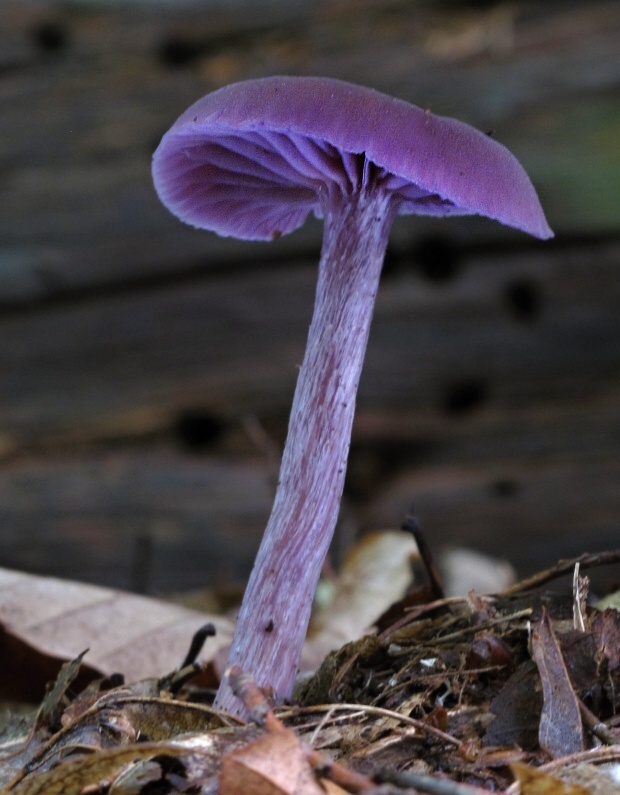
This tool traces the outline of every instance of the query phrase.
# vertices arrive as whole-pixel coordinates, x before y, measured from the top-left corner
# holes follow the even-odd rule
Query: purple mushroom
[[[290,697],[296,676],[315,589],[337,521],[346,470],[356,396],[381,270],[391,225],[398,214],[440,215],[480,214],[544,239],[552,236],[532,184],[517,160],[500,144],[471,127],[369,89],[333,79],[306,77],[274,77],[236,83],[207,95],[187,110],[164,136],[153,158],[153,177],[160,199],[177,217],[194,226],[243,239],[270,240],[301,227],[310,212],[325,221],[315,306],[305,353],[296,388],[274,504],[241,607],[228,660],[253,674],[261,686],[271,688],[277,701]],[[216,704],[233,712],[241,709],[225,682],[217,693]]]

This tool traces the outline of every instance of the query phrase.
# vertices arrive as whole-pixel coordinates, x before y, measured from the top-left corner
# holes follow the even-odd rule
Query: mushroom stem
[[[291,696],[310,616],[313,596],[336,525],[345,477],[357,391],[387,242],[395,211],[394,199],[375,184],[348,196],[334,190],[324,204],[324,232],[315,305],[305,353],[296,388],[274,504],[240,610],[227,664],[235,663],[254,676],[260,686],[272,689],[277,701]],[[243,710],[224,681],[217,694],[216,706],[238,714]]]

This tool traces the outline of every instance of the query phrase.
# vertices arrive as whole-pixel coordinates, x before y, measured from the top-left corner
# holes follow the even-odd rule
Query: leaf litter
[[[312,676],[301,683],[294,703],[274,710],[248,674],[234,669],[226,673],[253,718],[247,725],[209,706],[212,692],[199,677],[209,663],[197,661],[200,642],[172,674],[125,684],[120,674],[96,679],[84,687],[76,687],[83,654],[63,667],[39,709],[28,717],[9,716],[0,739],[0,795],[152,795],[156,793],[292,795],[411,791],[456,795],[474,795],[483,791],[554,795],[620,792],[620,784],[601,769],[620,764],[620,612],[587,605],[585,577],[571,593],[554,593],[547,585],[564,572],[620,561],[620,550],[565,562],[499,594],[443,598],[435,586],[416,597],[410,593],[381,617],[374,632],[331,652]]]

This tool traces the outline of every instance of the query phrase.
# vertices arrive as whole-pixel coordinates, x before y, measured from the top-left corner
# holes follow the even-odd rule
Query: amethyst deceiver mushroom
[[[325,221],[314,312],[293,402],[274,505],[245,594],[228,660],[253,674],[260,685],[271,688],[279,701],[290,696],[297,671],[315,589],[337,520],[345,476],[357,390],[390,227],[396,215],[414,213],[436,216],[478,213],[544,239],[552,236],[533,186],[517,160],[503,146],[469,126],[366,88],[333,79],[305,77],[273,77],[232,84],[204,97],[187,110],[165,134],[153,158],[153,177],[161,201],[178,217],[193,226],[244,239],[269,240],[299,228],[311,212]],[[232,711],[240,709],[225,682],[217,694],[216,705]]]

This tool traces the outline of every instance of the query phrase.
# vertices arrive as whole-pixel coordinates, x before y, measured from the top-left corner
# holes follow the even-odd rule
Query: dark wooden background
[[[480,219],[401,219],[394,230],[362,380],[338,550],[358,532],[397,525],[413,508],[435,549],[456,542],[508,557],[524,573],[576,552],[620,546],[620,4],[616,2],[422,2],[418,0],[280,0],[186,3],[2,0],[0,12],[0,565],[155,592],[240,582],[248,571],[269,509],[280,448],[311,311],[321,231],[317,222],[270,245],[239,243],[183,227],[159,205],[150,183],[150,156],[160,137],[180,112],[201,95],[235,79],[278,73],[331,75],[370,85],[479,126],[513,149],[533,178],[557,237],[546,244]]]

